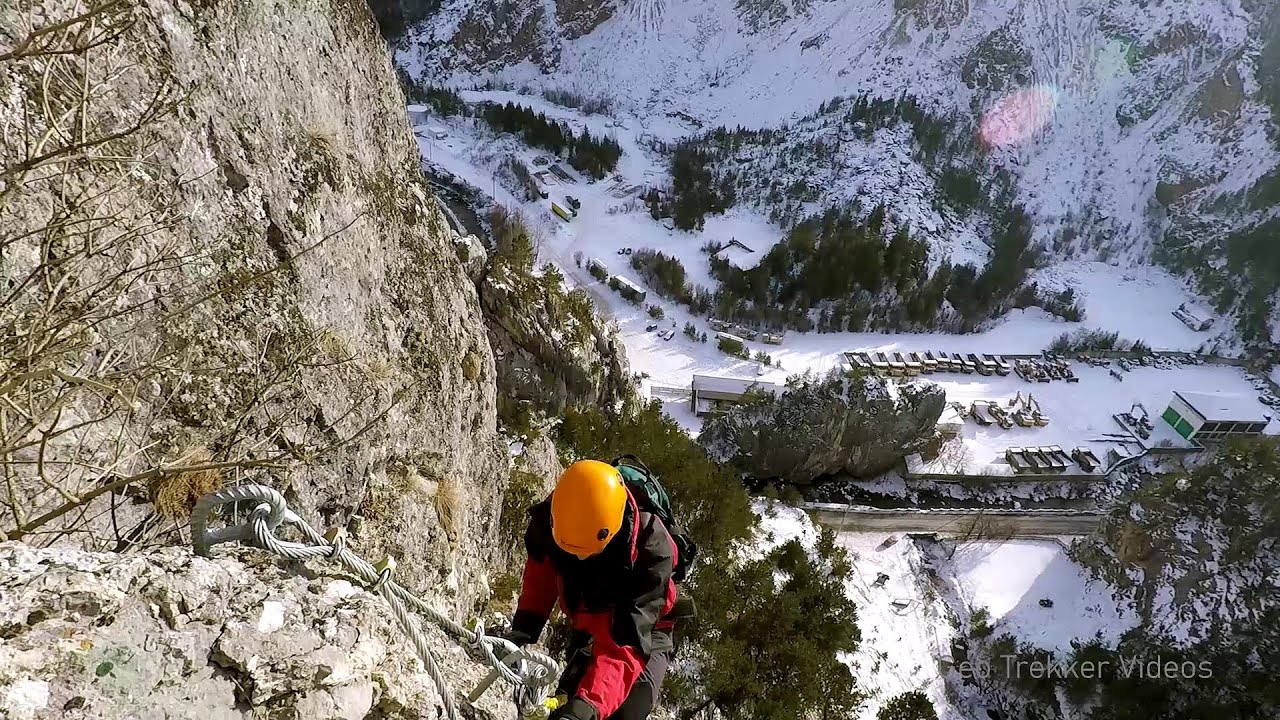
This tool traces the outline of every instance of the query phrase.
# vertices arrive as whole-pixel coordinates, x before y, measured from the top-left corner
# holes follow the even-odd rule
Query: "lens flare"
[[[1024,144],[1048,124],[1056,110],[1058,93],[1052,88],[1043,86],[1020,89],[1001,98],[984,114],[979,124],[979,137],[988,148],[1006,148]]]

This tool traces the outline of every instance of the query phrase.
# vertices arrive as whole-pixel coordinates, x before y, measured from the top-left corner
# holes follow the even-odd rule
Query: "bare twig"
[[[282,453],[269,458],[257,460],[241,460],[183,466],[170,466],[158,467],[136,474],[122,477],[63,504],[57,508],[21,525],[8,533],[9,539],[18,540],[35,529],[74,510],[107,493],[114,492],[134,483],[144,483],[161,478],[185,473],[232,468],[248,469],[253,468],[280,468],[279,461],[286,457],[288,453]]]
[[[27,34],[13,49],[8,52],[0,54],[0,62],[10,61],[19,58],[29,56],[32,47],[40,40],[116,10],[126,7],[126,0],[112,0],[85,13],[51,25],[36,29]]]

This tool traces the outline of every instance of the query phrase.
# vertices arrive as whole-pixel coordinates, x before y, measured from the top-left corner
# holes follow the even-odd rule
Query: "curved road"
[[[817,522],[839,532],[883,531],[935,533],[952,536],[990,536],[1015,537],[1066,535],[1087,535],[1096,531],[1105,516],[1101,513],[1073,510],[983,510],[949,509],[944,510],[884,509],[859,506],[813,503],[800,504]]]

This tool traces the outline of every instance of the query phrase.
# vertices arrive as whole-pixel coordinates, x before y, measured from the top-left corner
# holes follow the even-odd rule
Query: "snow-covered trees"
[[[1071,552],[1075,559],[1131,596],[1144,621],[1114,644],[1086,639],[1077,640],[1069,652],[1051,653],[1004,634],[984,649],[989,659],[1016,654],[1019,659],[1037,659],[1065,668],[1097,667],[1091,677],[1014,674],[990,689],[1029,707],[1046,707],[1067,699],[1077,710],[1064,715],[1100,720],[1197,720],[1204,718],[1261,720],[1274,718],[1280,705],[1280,687],[1274,680],[1274,669],[1280,661],[1280,598],[1275,591],[1275,579],[1280,572],[1280,499],[1280,440],[1268,437],[1235,441],[1222,446],[1212,460],[1188,472],[1153,476],[1115,508],[1099,533],[1078,543]],[[994,669],[1011,667],[1007,661],[990,660]]]
[[[484,106],[481,116],[495,131],[516,134],[528,145],[545,149],[559,154],[567,151],[570,165],[596,179],[603,177],[615,168],[622,153],[621,145],[611,137],[593,137],[586,128],[577,136],[565,123],[548,118],[545,114],[511,103],[500,105],[495,103]]]
[[[838,369],[820,377],[805,375],[790,379],[786,392],[777,397],[761,396],[754,402],[747,402],[705,422],[699,440],[715,459],[728,463],[744,476],[764,479],[779,478],[787,482],[808,483],[820,477],[842,471],[858,476],[874,475],[890,468],[932,433],[946,401],[942,390],[933,384],[902,386],[894,398],[887,390],[884,381],[874,378],[848,378]]]

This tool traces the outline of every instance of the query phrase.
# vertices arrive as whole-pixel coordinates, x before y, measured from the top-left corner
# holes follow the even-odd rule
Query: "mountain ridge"
[[[980,8],[959,1],[860,0],[848,3],[776,0],[702,0],[678,5],[657,0],[578,4],[598,22],[589,32],[565,31],[548,14],[511,44],[491,32],[483,57],[468,52],[476,38],[450,32],[459,17],[483,15],[485,7],[535,8],[540,2],[454,0],[397,41],[397,62],[421,81],[568,91],[609,98],[615,111],[640,117],[673,116],[694,119],[704,127],[788,128],[837,95],[914,96],[932,113],[961,118],[953,132],[980,134],[990,162],[1015,174],[1018,200],[1037,219],[1037,238],[1058,257],[1147,263],[1172,241],[1181,248],[1193,234],[1194,260],[1165,264],[1187,273],[1198,262],[1225,263],[1233,235],[1253,232],[1278,216],[1273,205],[1254,207],[1276,181],[1280,142],[1273,114],[1280,105],[1280,43],[1267,37],[1280,18],[1280,7],[1265,2],[1141,3],[1124,0],[1001,0]],[[1198,277],[1197,288],[1217,300],[1220,312],[1269,315],[1277,284],[1260,277],[1252,306]],[[1254,332],[1253,342],[1266,343],[1264,332]]]

